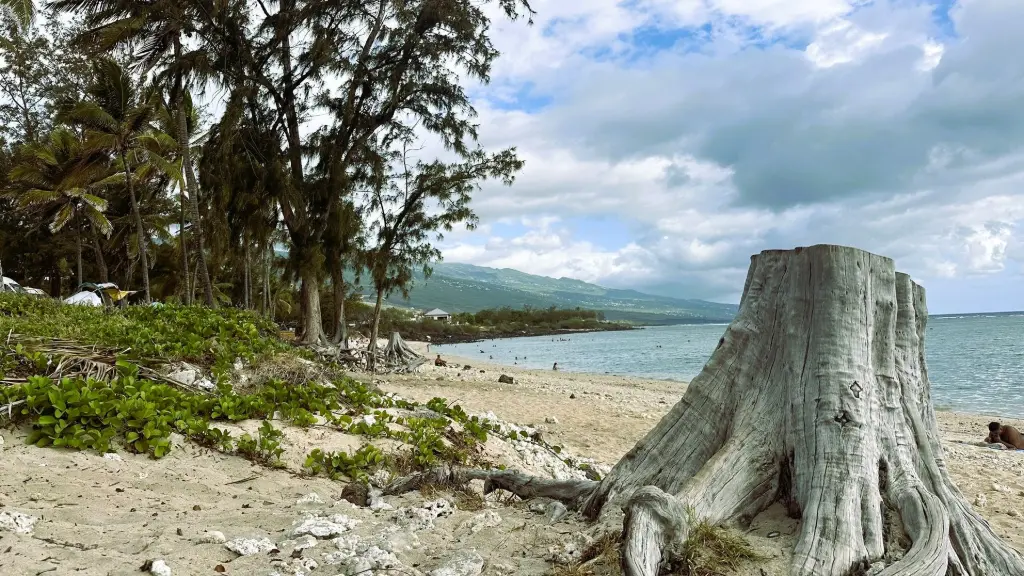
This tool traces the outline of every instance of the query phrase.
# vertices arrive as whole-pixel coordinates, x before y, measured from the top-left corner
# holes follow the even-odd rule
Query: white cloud
[[[846,1],[641,0],[631,3],[597,0],[588,3],[534,2],[540,14],[535,28],[503,24],[496,39],[504,53],[492,89],[510,95],[528,82],[554,101],[541,111],[506,111],[479,104],[484,142],[489,147],[517,146],[527,165],[512,189],[487,185],[474,202],[484,222],[516,222],[529,230],[515,239],[489,232],[448,238],[446,260],[509,267],[552,276],[571,276],[615,286],[677,286],[682,297],[737,298],[750,254],[766,249],[823,243],[851,244],[896,258],[898,266],[923,281],[977,276],[997,278],[1024,272],[1024,63],[1015,56],[1024,46],[1016,24],[1024,17],[1024,3],[1005,0],[963,1],[953,14],[960,38],[945,38],[935,26],[931,5],[880,1],[856,10]],[[710,42],[698,50],[677,48],[652,54],[631,43],[631,33],[643,27],[670,28],[710,24]],[[629,224],[632,235],[613,246],[574,235],[564,220],[592,216],[613,217]],[[772,37],[790,39],[788,46],[750,47]],[[586,51],[607,48],[599,59]],[[745,30],[737,21],[763,27]]]

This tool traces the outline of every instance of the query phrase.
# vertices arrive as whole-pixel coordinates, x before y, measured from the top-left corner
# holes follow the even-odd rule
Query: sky
[[[763,250],[826,243],[849,245],[894,258],[898,267],[926,287],[931,313],[1024,310],[1024,64],[1023,3],[1019,0],[729,0],[533,0],[535,25],[495,19],[492,38],[501,53],[487,86],[472,86],[483,145],[492,150],[515,145],[526,166],[511,189],[486,183],[473,200],[481,227],[448,234],[441,245],[445,261],[500,267],[682,297],[737,303],[751,255]]]

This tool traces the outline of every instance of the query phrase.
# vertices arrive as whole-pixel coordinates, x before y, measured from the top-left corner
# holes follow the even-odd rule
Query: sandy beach
[[[480,569],[470,574],[538,575],[551,573],[551,559],[580,550],[591,526],[572,515],[546,522],[546,509],[490,497],[479,506],[452,504],[457,497],[438,505],[439,495],[414,493],[388,499],[379,509],[359,508],[341,498],[344,483],[298,475],[303,455],[312,447],[353,449],[361,441],[324,428],[287,429],[285,471],[252,466],[248,461],[180,442],[168,457],[158,461],[121,452],[117,457],[24,445],[24,431],[3,429],[0,456],[0,573],[16,575],[139,575],[140,567],[159,559],[173,570],[173,576],[222,573],[261,576],[356,574],[359,566],[374,568],[373,574],[453,574],[439,570],[470,557]],[[523,369],[490,364],[477,359],[446,356],[448,368],[423,365],[417,373],[372,378],[383,389],[420,402],[439,396],[459,403],[470,413],[492,413],[505,422],[536,426],[550,443],[563,446],[566,452],[611,465],[656,423],[682,395],[686,386],[677,382]],[[1024,452],[1007,452],[971,445],[985,436],[987,417],[945,412],[938,414],[947,463],[960,489],[1005,540],[1024,552]],[[744,535],[768,560],[735,571],[736,576],[784,576],[799,524],[776,505],[756,517]],[[342,537],[328,539],[301,534],[304,521],[343,518]],[[223,540],[265,538],[273,547],[247,557],[228,550]],[[496,462],[538,473],[538,463],[494,443]],[[20,533],[10,522],[14,512],[37,519],[29,532]],[[376,564],[343,563],[354,558],[372,558]],[[513,377],[515,384],[498,384],[501,373]],[[244,429],[255,429],[255,422],[244,422]]]
[[[505,419],[544,428],[552,442],[562,444],[572,452],[611,465],[633,446],[679,399],[685,391],[685,384],[658,380],[525,369],[487,363],[475,358],[444,355],[449,367],[423,366],[418,374],[386,377],[386,387],[411,398],[424,400],[434,396],[457,400],[469,410],[483,411],[488,410]],[[991,417],[939,410],[937,418],[948,467],[959,488],[1000,535],[1018,550],[1024,552],[1024,453],[995,450],[974,445],[985,438]],[[515,378],[516,385],[498,384],[497,379],[501,373]],[[1003,421],[1024,431],[1024,420],[1008,419]],[[425,352],[425,344],[415,343],[417,351]],[[553,416],[558,424],[545,423]],[[764,513],[777,516],[776,511]]]

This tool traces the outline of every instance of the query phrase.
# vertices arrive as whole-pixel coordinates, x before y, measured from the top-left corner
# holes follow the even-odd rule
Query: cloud
[[[477,87],[481,129],[487,147],[516,146],[527,165],[512,189],[486,185],[474,202],[483,222],[516,222],[519,235],[490,232],[448,238],[445,259],[516,268],[552,276],[571,276],[615,286],[648,287],[677,295],[727,300],[738,298],[749,256],[763,249],[828,242],[853,245],[894,257],[900,267],[923,281],[977,277],[998,283],[1019,282],[1024,258],[1024,64],[1017,56],[1024,47],[1018,24],[1024,17],[1024,3],[1012,0],[962,0],[949,10],[923,2],[869,2],[773,0],[596,0],[587,3],[535,2],[537,25],[497,25],[495,40],[503,52],[490,87]],[[601,232],[577,233],[565,222],[586,218],[620,220],[630,236],[612,247],[600,242]]]

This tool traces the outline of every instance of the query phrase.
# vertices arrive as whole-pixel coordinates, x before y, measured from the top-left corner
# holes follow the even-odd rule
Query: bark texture
[[[614,467],[581,507],[592,519],[621,506],[624,511],[623,571],[629,576],[656,576],[670,543],[685,540],[690,529],[683,510],[712,523],[745,523],[773,503],[781,500],[802,523],[790,570],[793,576],[847,576],[879,561],[886,564],[882,576],[988,576],[1024,574],[1024,559],[1000,540],[985,520],[973,511],[947,474],[934,415],[924,356],[926,310],[924,290],[894,268],[893,260],[848,247],[821,245],[785,251],[766,251],[753,257],[738,312],[709,361],[668,415]],[[904,534],[910,545],[905,548],[895,534]]]

